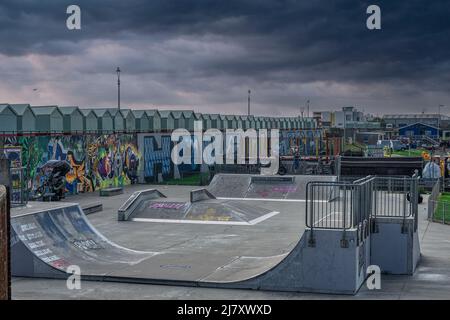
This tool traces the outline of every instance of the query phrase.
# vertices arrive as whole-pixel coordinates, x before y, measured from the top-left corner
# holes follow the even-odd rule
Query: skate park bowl
[[[311,181],[324,182],[337,181],[337,176],[309,176],[305,175],[289,176],[268,176],[256,175],[234,174],[216,174],[207,188],[209,192],[219,199],[252,200],[287,201],[297,201],[302,202],[306,201],[306,184]],[[330,193],[320,195],[323,197],[319,200],[329,201],[333,199],[334,193],[332,188],[329,189]]]
[[[89,222],[78,204],[38,203],[31,207],[13,211],[11,222],[12,236],[11,241],[12,275],[17,276],[67,279],[69,266],[80,266],[82,279],[91,280],[227,288],[346,294],[355,294],[366,279],[366,268],[372,264],[378,264],[383,272],[395,274],[412,274],[420,257],[417,230],[417,179],[413,177],[397,178],[368,177],[351,183],[311,181],[306,184],[304,202],[259,201],[258,206],[270,212],[277,206],[280,213],[254,225],[218,225],[179,223],[133,223],[133,211],[128,217],[130,222],[110,222],[110,229],[103,227],[104,221],[97,225],[111,235],[120,233],[120,243],[129,238],[126,247],[115,243],[104,236]],[[147,209],[152,202],[183,202],[178,199],[167,198],[155,189],[143,193],[149,197],[136,195],[120,209],[140,210],[141,205]],[[206,190],[194,190],[189,196],[188,204],[222,203]],[[188,234],[181,245],[174,245],[178,238],[164,247],[157,244],[159,236],[167,241],[166,233],[177,234],[180,230]],[[277,242],[295,221],[303,220],[303,227],[298,227],[296,235],[283,242]],[[324,201],[323,195],[334,191],[333,199]],[[247,203],[235,200],[235,205]],[[286,210],[289,206],[293,209],[291,214]]]

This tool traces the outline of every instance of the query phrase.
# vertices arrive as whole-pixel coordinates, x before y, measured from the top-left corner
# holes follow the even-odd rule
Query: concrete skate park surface
[[[257,205],[280,213],[256,225],[248,226],[183,224],[124,222],[117,222],[117,210],[133,191],[155,187],[171,198],[188,201],[189,192],[196,187],[176,186],[165,187],[161,186],[136,185],[125,188],[124,194],[101,200],[96,193],[69,197],[65,201],[83,204],[101,201],[103,205],[103,211],[91,215],[87,218],[105,237],[121,246],[139,251],[165,252],[166,257],[171,258],[149,266],[165,279],[194,279],[202,278],[230,260],[240,256],[263,257],[284,256],[295,246],[304,230],[304,208],[301,203],[258,201]],[[263,292],[229,289],[192,288],[175,286],[143,285],[126,283],[84,282],[81,290],[67,291],[65,280],[13,278],[13,298],[48,298],[67,299],[71,298],[102,299],[115,298],[124,299],[160,299],[173,298],[196,299],[269,299],[334,298],[347,298],[342,297],[299,293]],[[450,227],[426,222],[426,206],[420,206],[419,231],[422,242],[423,259],[415,275],[411,277],[403,276],[382,276],[382,291],[369,291],[363,286],[355,298],[377,298],[384,299],[413,298],[433,298],[438,299],[450,297]],[[266,266],[275,265],[280,261],[271,261]]]

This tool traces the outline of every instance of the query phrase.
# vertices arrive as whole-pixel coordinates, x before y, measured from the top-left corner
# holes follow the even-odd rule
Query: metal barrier
[[[0,184],[0,300],[10,299],[11,295],[10,276],[10,256],[9,251],[10,237],[9,232],[10,228],[9,224],[10,222],[10,218],[8,202],[7,194],[8,194],[7,188]]]
[[[445,224],[450,224],[450,202],[446,201],[433,200],[429,200],[429,207],[428,205],[429,210],[428,214],[431,215],[428,220],[435,222]]]
[[[392,217],[403,218],[403,227],[407,218],[414,217],[415,221],[415,230],[417,230],[418,196],[418,175],[411,177],[392,177],[370,176],[349,182],[311,182],[307,184],[306,197],[306,226],[310,228],[310,245],[314,245],[313,233],[315,229],[334,229],[343,231],[342,245],[345,246],[345,231],[354,228],[361,230],[361,236],[359,240],[366,237],[369,232],[369,223],[371,219],[375,221],[377,217]],[[332,201],[326,201],[323,195],[331,193],[335,193]]]
[[[28,194],[25,171],[26,167],[10,167],[10,174],[11,184],[10,182],[11,190],[11,195],[10,193],[11,201],[11,206],[15,207],[18,206],[23,206],[27,204],[29,196]]]
[[[428,204],[428,220],[433,220],[434,214],[436,210],[438,199],[440,195],[441,191],[441,182],[438,180],[436,180],[431,193],[429,197]]]

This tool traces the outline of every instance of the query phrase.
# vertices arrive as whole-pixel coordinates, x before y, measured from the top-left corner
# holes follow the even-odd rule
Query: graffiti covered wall
[[[101,188],[112,186],[123,186],[137,182],[138,172],[141,159],[134,135],[123,135],[112,134],[108,135],[78,135],[56,136],[36,136],[7,138],[4,145],[22,146],[22,164],[26,169],[27,176],[32,183],[32,189],[37,187],[41,182],[43,178],[38,168],[50,160],[65,160],[70,164],[71,170],[66,176],[66,188],[70,193],[85,192],[91,192]]]
[[[293,153],[292,148],[297,148],[302,156],[319,156],[324,149],[323,134],[321,130],[281,130],[280,133],[280,155],[283,156],[292,155]]]

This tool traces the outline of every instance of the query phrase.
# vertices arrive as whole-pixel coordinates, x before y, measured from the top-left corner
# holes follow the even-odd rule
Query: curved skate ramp
[[[112,269],[135,265],[146,259],[155,255],[157,253],[135,251],[120,246],[108,240],[95,229],[88,221],[85,215],[77,204],[66,205],[36,212],[32,212],[12,217],[11,221],[12,233],[11,241],[12,253],[12,264],[13,274],[17,276],[52,276],[66,271],[69,266],[78,265],[84,273],[99,276],[104,276]]]
[[[346,273],[354,277],[356,265],[354,259],[356,241],[351,241],[356,235],[350,230],[346,231],[351,247],[343,249],[339,245],[342,234],[338,232],[332,235],[334,245],[330,245],[328,233],[322,240],[320,231],[315,230],[316,247],[312,248],[308,246],[307,231],[297,243],[281,254],[272,256],[255,256],[225,255],[219,251],[194,253],[175,251],[146,252],[131,250],[113,243],[100,234],[87,220],[79,206],[75,204],[68,205],[13,216],[11,221],[12,229],[11,249],[12,253],[12,276],[56,278],[66,279],[70,274],[66,273],[68,266],[76,265],[80,267],[82,279],[88,280],[199,286],[225,288],[238,288],[292,291],[348,293],[354,293],[356,280],[350,281]],[[327,279],[329,273],[336,268],[345,272],[336,279]]]
[[[337,181],[337,176],[313,176],[309,175],[287,176],[267,176],[239,174],[216,174],[212,180],[207,189],[212,194],[219,199],[249,200],[290,201],[306,201],[306,196],[307,184],[312,181],[317,182],[333,182]],[[329,191],[320,195],[320,199],[315,200],[330,201],[337,195],[331,187]]]
[[[283,259],[287,254],[270,257],[258,257],[224,256],[219,252],[206,252],[200,260],[196,255],[191,256],[177,252],[143,252],[122,247],[108,240],[95,229],[88,221],[78,204],[68,204],[47,209],[13,216],[11,220],[12,234],[11,240],[12,262],[12,276],[55,278],[66,278],[70,275],[66,273],[68,266],[79,266],[83,277],[88,280],[101,280],[141,282],[168,281],[196,282],[203,282],[210,283],[215,281],[228,283],[243,280],[246,274],[250,277],[271,269]],[[243,270],[238,274],[226,274],[229,268],[239,267]]]

